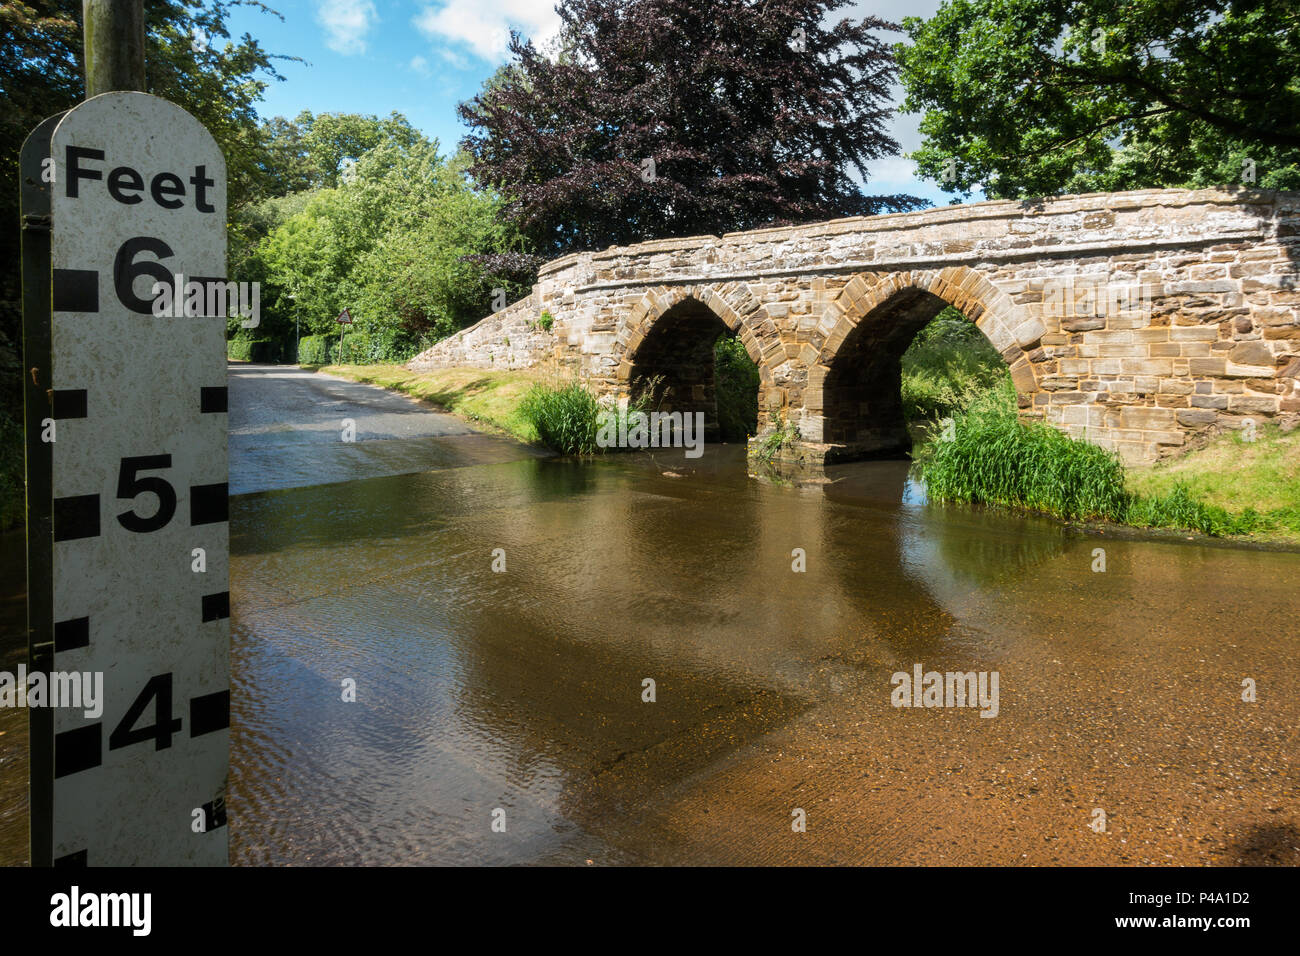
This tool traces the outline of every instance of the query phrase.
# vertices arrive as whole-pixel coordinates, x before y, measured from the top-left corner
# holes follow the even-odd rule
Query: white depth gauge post
[[[31,666],[52,684],[74,673],[90,681],[102,674],[102,713],[75,707],[31,707],[31,848],[33,865],[226,865],[227,855],[226,796],[229,736],[229,646],[226,317],[203,309],[154,312],[154,284],[198,283],[214,289],[226,272],[226,179],[223,155],[208,131],[188,113],[166,100],[135,91],[100,94],[35,129],[22,156],[24,254],[24,369],[28,487],[29,628]]]

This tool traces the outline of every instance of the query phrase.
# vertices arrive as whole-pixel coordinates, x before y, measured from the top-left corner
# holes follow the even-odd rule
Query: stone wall
[[[545,266],[530,296],[416,357],[412,369],[460,365],[488,368],[552,366],[578,375],[603,394],[624,395],[652,370],[672,377],[675,355],[699,357],[692,341],[727,332],[736,333],[761,369],[760,434],[787,420],[799,428],[804,456],[835,458],[885,452],[905,444],[898,401],[898,360],[915,333],[947,303],[975,322],[1009,364],[1023,412],[1141,462],[1175,452],[1197,433],[1296,416],[1300,408],[1300,194],[1263,191],[1154,190],[1055,198],[1036,202],[999,201],[785,228],[659,241],[567,256]],[[681,358],[679,395],[707,405],[710,385],[692,381],[689,363]],[[556,319],[549,334],[530,325],[545,309]]]

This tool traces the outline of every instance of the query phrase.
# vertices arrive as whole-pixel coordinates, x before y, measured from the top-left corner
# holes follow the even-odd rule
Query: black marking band
[[[100,766],[102,762],[102,724],[97,722],[75,729],[56,734],[55,745],[54,775],[56,779]]]
[[[52,416],[55,420],[83,419],[87,417],[87,391],[83,389],[59,389],[53,391]]]
[[[229,689],[192,698],[190,702],[190,736],[194,737],[229,728],[229,721],[230,694]]]
[[[229,591],[202,596],[202,621],[206,622],[224,619],[230,617],[229,602]]]
[[[228,483],[222,483],[194,486],[190,488],[191,522],[192,526],[228,521]]]
[[[86,647],[90,644],[89,629],[89,617],[82,617],[76,619],[72,619],[56,622],[54,628],[55,637],[54,648],[57,653]]]
[[[94,270],[53,269],[53,310],[57,312],[73,312],[94,313],[99,311],[99,274]]]
[[[214,387],[200,387],[200,397],[201,413],[226,413],[228,409],[228,388],[224,385]]]
[[[54,541],[72,540],[100,536],[100,495],[83,495],[55,498],[53,504]]]

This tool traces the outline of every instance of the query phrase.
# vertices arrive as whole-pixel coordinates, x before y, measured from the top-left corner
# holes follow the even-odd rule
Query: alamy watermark
[[[1101,318],[1127,313],[1145,313],[1150,310],[1152,298],[1151,287],[1138,282],[1118,282],[1100,278],[1067,276],[1067,277],[1045,280],[1043,292],[1043,315],[1062,319]]]
[[[57,893],[51,896],[50,925],[57,928],[89,927],[94,928],[130,928],[134,936],[148,936],[151,931],[151,893],[145,892],[82,892],[78,885],[72,885],[68,893]]]
[[[172,283],[156,281],[151,288],[152,302],[152,314],[156,317],[228,317],[232,312],[243,318],[240,325],[244,328],[256,328],[260,323],[260,283],[225,281],[218,279],[192,279],[186,282],[181,274],[174,274]]]
[[[103,713],[103,672],[28,672],[25,664],[19,664],[16,674],[0,670],[0,708],[48,707],[82,709],[86,719],[98,719]]]
[[[703,453],[703,437],[705,426],[704,412],[644,412],[637,410],[628,411],[628,399],[621,399],[616,409],[609,409],[602,415],[596,438],[599,448],[629,448],[633,449],[683,447],[687,458],[700,458]]]
[[[893,707],[947,707],[979,707],[981,718],[997,717],[999,710],[999,672],[950,672],[924,671],[922,663],[916,663],[911,674],[903,671],[895,672],[891,678],[891,703]]]

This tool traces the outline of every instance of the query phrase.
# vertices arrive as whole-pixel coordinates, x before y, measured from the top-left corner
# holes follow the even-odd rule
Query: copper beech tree
[[[510,61],[459,113],[472,130],[462,144],[472,157],[471,174],[510,198],[505,211],[542,257],[656,238],[709,233],[918,208],[926,203],[908,195],[866,196],[853,174],[866,181],[870,162],[900,150],[886,129],[896,68],[886,35],[896,27],[875,17],[831,23],[830,14],[849,3],[842,0],[565,0],[557,8],[563,24],[553,50],[542,50],[514,35]]]

